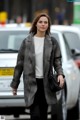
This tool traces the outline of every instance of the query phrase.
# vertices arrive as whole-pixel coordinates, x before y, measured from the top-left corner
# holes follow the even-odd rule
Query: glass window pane
[[[18,50],[21,44],[22,40],[23,40],[27,37],[28,33],[28,31],[7,31],[3,32],[5,31],[0,31],[0,49],[14,49]]]
[[[76,49],[80,50],[80,40],[78,34],[70,32],[64,32],[63,34],[69,45],[71,49],[76,48]]]

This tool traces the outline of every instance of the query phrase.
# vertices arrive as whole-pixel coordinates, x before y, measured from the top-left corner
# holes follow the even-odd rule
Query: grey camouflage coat
[[[27,38],[24,40],[23,41],[20,48],[19,53],[18,51],[17,63],[15,67],[14,76],[13,74],[13,79],[10,85],[12,88],[16,88],[17,89],[20,82],[20,78],[23,71],[23,75],[24,91],[24,95],[26,106],[27,107],[28,107],[33,103],[35,92],[36,94],[37,88],[37,87],[35,75],[35,53],[34,48],[33,35],[31,34],[29,34]],[[53,64],[54,62],[55,70],[56,70],[58,74],[63,74],[61,59],[61,56],[60,49],[56,40],[53,38],[54,45],[52,45],[51,37],[47,35],[46,36],[44,40],[44,44],[43,59],[43,72],[44,76],[43,80],[45,95],[46,99],[48,104],[55,104],[57,100],[56,98],[56,94],[51,92],[49,88],[48,79],[47,77],[49,68],[50,57],[52,49],[53,47],[54,51],[53,54],[52,54],[54,58]]]

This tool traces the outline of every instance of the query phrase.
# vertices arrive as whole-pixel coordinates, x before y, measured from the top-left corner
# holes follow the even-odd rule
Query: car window
[[[19,50],[19,48],[21,44],[22,40],[24,40],[28,34],[28,31],[0,31],[0,52],[2,48],[3,49],[10,49]]]
[[[64,32],[63,34],[69,45],[71,49],[77,48],[76,49],[80,50],[80,39],[77,33],[71,32]]]
[[[22,41],[25,37],[25,34],[21,34],[23,35],[10,35],[8,38],[8,47],[9,49],[13,49],[18,50],[20,46]]]

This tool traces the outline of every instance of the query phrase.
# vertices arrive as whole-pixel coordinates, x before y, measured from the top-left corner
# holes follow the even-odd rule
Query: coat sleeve
[[[11,87],[17,89],[20,82],[20,78],[23,71],[24,57],[25,45],[25,41],[24,39],[21,45],[18,53],[16,65],[14,69],[14,73],[12,81],[10,85]]]
[[[53,38],[53,51],[54,53],[52,55],[54,54],[53,60],[53,64],[54,68],[58,75],[63,75],[64,78],[64,75],[62,65],[62,57],[60,48],[59,44],[55,38]]]

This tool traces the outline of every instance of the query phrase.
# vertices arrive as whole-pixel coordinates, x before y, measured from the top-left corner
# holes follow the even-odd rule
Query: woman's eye
[[[39,23],[42,23],[47,24],[49,22],[46,21],[42,22],[44,21],[39,21]]]
[[[43,23],[47,24],[49,22],[46,21]]]
[[[42,21],[39,21],[39,23],[42,23]]]

